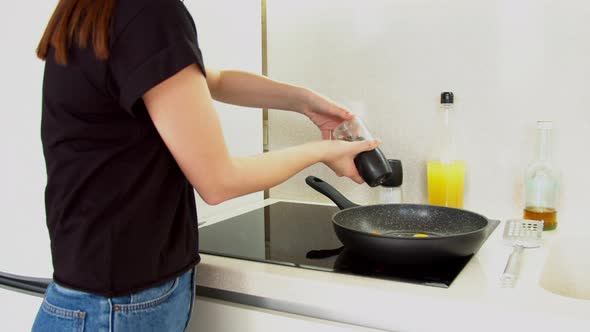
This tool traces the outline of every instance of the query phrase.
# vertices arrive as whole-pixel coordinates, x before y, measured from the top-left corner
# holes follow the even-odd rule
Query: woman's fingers
[[[360,153],[373,150],[378,147],[382,142],[378,139],[369,140],[354,142],[332,141],[326,147],[330,146],[326,151],[330,156],[323,162],[332,169],[337,176],[342,177],[346,177],[359,184],[363,184],[365,182],[358,172],[353,159]]]
[[[318,94],[316,94],[316,99],[317,111],[321,112],[321,113],[332,116],[337,117],[343,120],[351,120],[354,116],[352,113],[332,100],[328,98]]]
[[[381,143],[382,142],[378,139],[373,139],[375,140],[367,140],[355,143],[357,144],[357,149],[358,153],[362,152],[369,151],[376,149]]]
[[[364,182],[364,181],[360,175],[356,175],[358,176],[354,176],[350,178],[355,182],[359,184],[363,184]]]
[[[335,104],[333,104],[332,107],[332,114],[333,114],[339,117],[344,120],[350,120],[355,117],[354,116],[351,112],[340,106]]]

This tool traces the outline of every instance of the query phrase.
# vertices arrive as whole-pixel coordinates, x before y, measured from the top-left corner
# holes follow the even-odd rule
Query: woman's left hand
[[[354,115],[346,109],[325,97],[322,96],[312,91],[309,91],[306,101],[300,112],[305,115],[318,126],[322,134],[322,139],[330,139],[332,130],[344,121],[352,119]]]

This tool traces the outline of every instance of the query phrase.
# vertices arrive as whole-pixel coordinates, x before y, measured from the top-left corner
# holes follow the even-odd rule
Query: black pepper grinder
[[[373,150],[362,152],[354,158],[355,165],[359,173],[365,182],[371,187],[376,187],[380,185],[391,176],[392,169],[386,157],[380,149],[377,148]],[[344,122],[332,131],[332,138],[338,140],[343,140],[351,142],[356,141],[370,140],[374,139],[363,121],[357,117]]]

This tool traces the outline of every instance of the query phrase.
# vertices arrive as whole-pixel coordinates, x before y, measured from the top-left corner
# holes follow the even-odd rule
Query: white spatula
[[[541,238],[543,230],[543,221],[525,220],[516,219],[512,220],[507,220],[505,224],[503,238],[514,248],[509,258],[504,271],[500,280],[502,287],[514,287],[514,285],[518,275],[520,265],[521,255],[525,248],[535,248],[540,246],[542,242]]]

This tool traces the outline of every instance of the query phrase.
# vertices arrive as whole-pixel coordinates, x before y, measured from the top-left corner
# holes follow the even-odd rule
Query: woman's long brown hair
[[[109,36],[112,18],[116,0],[60,0],[48,24],[37,49],[37,55],[40,59],[46,60],[50,47],[55,48],[55,61],[60,64],[65,65],[68,63],[68,54],[70,47],[77,46],[81,48],[85,48],[91,45],[96,57],[101,60],[106,60],[109,56]]]

